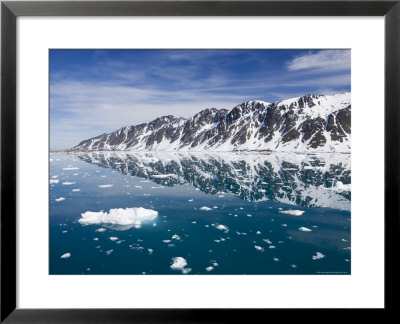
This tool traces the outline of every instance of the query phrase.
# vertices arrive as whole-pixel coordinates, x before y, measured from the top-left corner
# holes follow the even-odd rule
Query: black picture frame
[[[263,309],[66,309],[22,309],[16,308],[17,293],[16,270],[16,218],[17,166],[16,146],[17,140],[16,111],[16,19],[20,16],[384,16],[385,23],[385,187],[385,308],[377,310],[381,320],[382,312],[395,311],[397,307],[396,296],[399,280],[393,257],[398,255],[399,220],[400,210],[400,180],[399,165],[400,147],[399,143],[400,107],[400,0],[389,1],[265,1],[93,1],[1,1],[1,242],[1,322],[10,323],[132,323],[155,322],[166,323],[235,322],[239,320],[239,315],[245,315],[248,321],[265,321],[265,311],[275,312],[279,310]],[[297,309],[293,312],[302,312],[306,311]],[[325,309],[331,314],[331,309]]]

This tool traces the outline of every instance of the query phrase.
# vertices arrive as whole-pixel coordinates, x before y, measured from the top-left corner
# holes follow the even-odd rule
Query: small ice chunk
[[[190,268],[184,268],[183,270],[182,268],[182,273],[185,274],[190,273],[192,269]]]
[[[290,266],[293,268],[297,268],[297,265],[293,264]]]
[[[55,184],[59,183],[59,180],[57,179],[50,179],[49,182],[51,184]]]
[[[63,182],[62,185],[72,185],[76,183],[77,182]]]
[[[96,237],[92,239],[95,241],[97,241],[100,240]]]
[[[64,234],[68,232],[67,230],[63,230],[62,233]]]
[[[270,244],[269,249],[275,249],[276,247],[272,245],[271,246]]]
[[[95,231],[96,232],[104,232],[107,230],[104,228],[100,228]]]
[[[213,270],[215,268],[212,266],[210,266],[206,268],[206,271],[209,272]]]
[[[76,167],[65,167],[67,168],[62,168],[62,170],[66,171],[73,170],[77,170],[80,168]]]
[[[61,256],[59,257],[63,259],[70,258],[71,257],[71,253],[66,253]]]
[[[247,214],[248,217],[252,217],[252,215],[251,214]]]
[[[108,238],[112,241],[116,241],[120,238],[116,237],[110,237]]]
[[[193,199],[189,199],[188,202],[193,202],[195,200]]]
[[[172,236],[172,239],[179,240],[181,240],[181,237],[179,235],[175,234]]]
[[[59,197],[61,198],[56,198],[55,201],[58,202],[65,200],[65,198],[63,197]]]
[[[292,215],[293,216],[300,216],[305,213],[305,211],[297,210],[284,210],[286,211],[281,210],[280,212],[279,210],[279,213]]]
[[[321,252],[316,252],[316,255],[312,256],[312,260],[316,260],[320,259],[325,258],[325,254],[324,256]]]
[[[306,227],[300,227],[299,230],[305,232],[311,232],[312,230]]]
[[[52,178],[55,179],[59,177],[58,175],[53,175]]]
[[[254,246],[256,250],[263,252],[264,250],[265,249],[259,246],[256,245]]]
[[[276,262],[280,261],[279,258],[274,258],[272,259]]]
[[[207,211],[209,211],[213,209],[206,206],[204,206],[200,208],[200,210]]]
[[[213,209],[218,209],[218,206],[213,206]]]
[[[214,227],[219,230],[224,231],[225,233],[229,232],[229,229],[226,225],[220,224],[216,225]]]
[[[257,231],[256,233],[257,235],[261,234],[261,231]]]
[[[72,192],[77,192],[81,190],[82,189],[72,189]]]
[[[148,253],[151,254],[155,251],[154,250],[149,248],[148,249]]]
[[[187,265],[187,260],[182,257],[173,257],[172,259],[172,263],[170,267],[173,270],[180,270],[184,269]]]
[[[106,255],[110,255],[113,251],[113,249],[108,250],[106,251]]]
[[[272,242],[268,239],[264,239],[262,240],[268,244],[272,244]]]
[[[170,240],[164,240],[161,242],[166,243],[170,243],[172,241]]]
[[[111,184],[106,184],[104,185],[100,185],[97,187],[102,188],[109,188],[114,186]]]

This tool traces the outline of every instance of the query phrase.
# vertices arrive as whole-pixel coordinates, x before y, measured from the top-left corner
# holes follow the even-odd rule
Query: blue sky
[[[150,121],[160,116],[169,115],[188,117],[203,109],[213,107],[230,109],[240,103],[250,100],[260,100],[271,102],[303,95],[308,93],[321,94],[329,94],[346,91],[350,91],[350,50],[61,50],[55,49],[50,51],[50,150],[56,150],[69,148],[76,145],[82,140],[115,130],[121,127]]]

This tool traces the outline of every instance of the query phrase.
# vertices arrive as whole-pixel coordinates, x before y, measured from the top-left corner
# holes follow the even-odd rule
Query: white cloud
[[[351,63],[351,50],[323,50],[318,52],[311,52],[307,54],[295,57],[295,58],[287,63],[287,69],[290,71],[311,70],[320,72],[341,71],[350,69]]]

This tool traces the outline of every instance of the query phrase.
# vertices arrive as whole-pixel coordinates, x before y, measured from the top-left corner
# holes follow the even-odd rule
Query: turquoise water
[[[223,154],[133,153],[81,153],[69,154],[53,153],[50,157],[50,223],[49,274],[170,274],[174,275],[193,274],[211,275],[224,274],[350,274],[351,264],[350,234],[351,172],[349,155],[244,154],[236,153]],[[78,221],[85,212],[108,211],[113,208],[130,208],[141,207],[158,211],[156,219],[142,223],[141,227],[104,224],[83,225]],[[171,265],[176,257],[184,258],[187,264],[181,269],[172,269]],[[280,213],[289,210],[305,211],[301,216]],[[60,258],[68,252],[70,257]]]

